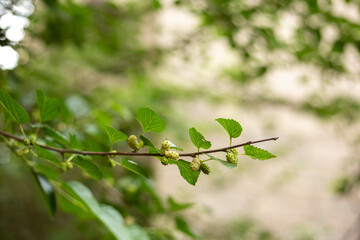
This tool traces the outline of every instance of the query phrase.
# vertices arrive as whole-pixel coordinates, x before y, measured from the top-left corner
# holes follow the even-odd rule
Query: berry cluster
[[[162,142],[161,147],[161,151],[165,156],[160,159],[161,163],[164,165],[168,165],[169,161],[169,159],[176,160],[179,158],[179,153],[177,151],[173,150],[171,150],[171,142],[168,140],[166,140]]]
[[[201,171],[205,174],[208,175],[210,173],[210,169],[208,165],[203,162],[199,157],[194,157],[190,165],[190,169],[193,171]]]
[[[226,158],[228,162],[233,164],[236,165],[237,165],[238,160],[237,156],[238,154],[238,150],[236,148],[232,148],[232,149],[227,150]]]

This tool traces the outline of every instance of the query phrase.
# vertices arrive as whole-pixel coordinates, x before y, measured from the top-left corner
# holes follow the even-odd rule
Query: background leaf
[[[193,206],[195,204],[193,203],[179,203],[175,201],[172,197],[170,197],[167,199],[169,206],[169,210],[173,212],[178,211],[184,210],[189,208]]]
[[[120,141],[123,141],[127,139],[127,135],[124,133],[109,126],[106,126],[106,130],[108,135],[110,139],[110,142],[113,143]]]
[[[84,146],[81,142],[80,143],[77,139],[76,135],[74,135],[69,132],[70,142],[70,147],[73,149],[77,149],[81,150],[85,147]]]
[[[49,98],[45,96],[43,91],[42,90],[38,90],[36,91],[38,104],[40,112],[40,116],[41,122],[51,121],[57,118],[60,114],[60,106],[59,102],[55,99],[53,98]]]
[[[146,178],[148,178],[148,175],[146,171],[135,162],[126,159],[122,159],[120,165],[133,172],[137,174]]]
[[[229,119],[219,118],[215,120],[220,123],[224,128],[227,132],[229,134],[230,138],[236,138],[240,136],[242,132],[242,128],[240,124],[236,121],[232,119]]]
[[[70,145],[69,144],[69,143],[63,135],[54,129],[48,126],[45,126],[43,129],[44,132],[46,136],[51,138],[55,141],[59,143],[64,146]]]
[[[90,175],[93,178],[97,180],[103,179],[102,178],[103,176],[101,172],[97,166],[93,163],[91,161],[87,160],[80,156],[79,155],[74,163],[84,171]]]
[[[206,140],[201,133],[200,133],[194,128],[190,128],[189,130],[189,134],[192,142],[199,150],[199,148],[208,149],[211,147],[211,142]]]
[[[17,102],[6,92],[4,90],[0,89],[0,104],[9,116],[19,124],[25,123],[30,121],[30,117],[26,110]]]
[[[217,158],[209,154],[206,154],[209,158],[215,160],[225,166],[229,168],[233,168],[237,166],[236,165],[228,162],[224,160]]]
[[[176,160],[169,159],[169,164],[176,164],[178,167],[180,171],[181,176],[190,184],[195,186],[196,183],[200,174],[200,171],[192,171],[190,168],[190,162],[188,162],[182,159]]]
[[[56,202],[55,193],[53,187],[49,181],[44,175],[40,173],[35,173],[37,172],[33,171],[32,172],[39,187],[49,213],[52,218],[54,217],[56,210]]]
[[[143,108],[139,108],[136,112],[136,118],[137,120],[141,125],[143,129],[143,132],[154,132],[159,133],[163,131],[166,125],[165,121],[155,113],[152,109],[144,107]]]
[[[133,240],[123,222],[124,222],[122,216],[117,210],[110,206],[103,204],[101,206],[93,196],[91,192],[86,186],[79,182],[72,181],[66,184],[66,188],[75,199],[79,201],[104,224],[115,237],[116,239],[121,240]]]
[[[254,159],[263,160],[272,159],[270,158],[275,158],[276,156],[271,154],[271,153],[267,151],[260,148],[255,147],[251,145],[246,145],[245,147],[244,145],[245,154],[250,157]]]
[[[34,145],[34,147],[38,155],[38,157],[49,161],[50,162],[60,167],[60,162],[58,158],[53,154],[49,151],[37,145]]]
[[[185,220],[185,219],[179,216],[178,215],[175,219],[176,228],[187,235],[194,239],[198,239],[198,237],[193,233],[188,224]]]

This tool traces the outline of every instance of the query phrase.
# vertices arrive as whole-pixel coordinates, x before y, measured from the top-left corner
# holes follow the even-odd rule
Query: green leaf
[[[80,156],[79,155],[74,163],[84,171],[90,175],[93,178],[97,180],[103,179],[102,178],[103,176],[101,172],[97,166],[95,164],[88,160],[86,160]]]
[[[86,186],[79,182],[72,181],[65,186],[71,195],[73,197],[77,200],[81,202],[89,211],[103,223],[114,236],[118,240],[131,240],[133,239],[130,234],[124,223],[123,219],[121,215],[117,210],[110,206],[103,204],[101,206],[93,196],[91,192]]]
[[[106,126],[106,130],[109,137],[110,141],[112,144],[119,141],[123,141],[127,139],[127,135],[124,133],[109,126]]]
[[[147,172],[135,162],[126,159],[122,159],[120,165],[133,172],[137,174],[146,178],[149,178]]]
[[[220,123],[224,128],[227,132],[229,134],[230,138],[236,138],[240,136],[242,131],[242,128],[240,124],[236,121],[232,119],[229,119],[219,118],[215,120]]]
[[[251,145],[246,145],[244,146],[245,154],[246,155],[254,159],[263,160],[272,159],[270,158],[275,158],[276,156],[271,154],[271,153],[267,151],[260,148],[255,147]]]
[[[34,147],[38,155],[38,157],[46,160],[54,164],[59,167],[60,167],[60,162],[56,156],[49,151],[37,145],[34,145]]]
[[[209,149],[211,146],[211,142],[206,140],[201,133],[199,133],[195,128],[191,128],[189,130],[189,134],[192,142],[198,149],[202,148],[205,149]]]
[[[176,164],[178,167],[180,171],[181,176],[189,183],[192,185],[195,185],[197,181],[200,174],[200,171],[192,171],[190,168],[190,162],[180,159],[179,160],[175,160],[169,159],[169,164]]]
[[[165,140],[168,140],[170,143],[170,147],[171,149],[175,149],[179,151],[185,151],[183,149],[176,146],[173,142],[168,139]]]
[[[0,89],[0,104],[8,115],[19,124],[25,123],[30,121],[30,119],[29,115],[25,109],[17,102],[6,92],[4,90]]]
[[[56,129],[50,128],[52,127],[45,126],[43,129],[46,136],[51,138],[55,141],[65,146],[69,145],[69,143],[63,135],[55,130]]]
[[[137,121],[141,124],[143,131],[144,132],[152,132],[159,133],[163,131],[166,125],[165,121],[155,113],[152,109],[144,107],[143,108],[139,108],[136,112],[136,117]]]
[[[198,238],[191,230],[188,224],[185,220],[185,219],[179,216],[178,215],[175,219],[176,227],[177,229],[194,239],[198,239]]]
[[[154,144],[147,138],[142,135],[141,134],[140,138],[143,142],[144,146],[148,146],[149,148],[149,152],[154,153],[161,153],[161,150],[156,148]]]
[[[225,166],[229,168],[233,168],[237,166],[236,165],[228,162],[224,160],[217,158],[209,154],[206,154],[210,159],[215,160]]]
[[[56,202],[55,193],[53,187],[49,181],[44,175],[40,173],[35,173],[37,172],[33,171],[32,172],[39,187],[41,192],[41,194],[44,200],[49,213],[52,219],[54,217],[56,210]]]
[[[187,209],[193,206],[195,204],[191,203],[179,203],[175,201],[172,197],[170,197],[167,199],[170,209],[170,211],[175,212],[175,211],[179,211]]]
[[[84,145],[80,142],[77,140],[76,135],[74,135],[69,132],[70,142],[70,147],[73,149],[77,149],[82,150],[84,147]]]
[[[40,112],[40,116],[41,122],[51,121],[57,118],[60,114],[60,104],[57,100],[53,98],[49,98],[45,96],[43,91],[41,90],[37,90],[36,92],[37,96],[37,100]]]
[[[131,239],[136,240],[150,240],[149,236],[147,235],[145,229],[137,225],[129,225],[131,226],[127,226],[129,234],[131,235]]]

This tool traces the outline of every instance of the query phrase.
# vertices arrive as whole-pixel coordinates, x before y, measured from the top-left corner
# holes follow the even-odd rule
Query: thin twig
[[[62,154],[67,153],[85,155],[92,155],[105,156],[109,155],[132,156],[159,156],[157,157],[163,156],[163,154],[153,153],[126,152],[102,152],[84,151],[68,149],[63,149],[44,145],[40,144],[35,144],[42,148],[58,152]],[[231,146],[217,149],[202,151],[198,152],[184,153],[180,153],[179,156],[184,157],[196,157],[196,155],[199,155],[209,153],[220,152],[224,152],[229,149],[241,147],[247,145],[248,145],[269,141],[275,141],[279,138],[277,137],[273,137],[275,138],[270,138],[254,141],[249,141],[244,143]],[[0,130],[0,135],[2,135],[15,140],[22,142],[25,140],[22,138]]]

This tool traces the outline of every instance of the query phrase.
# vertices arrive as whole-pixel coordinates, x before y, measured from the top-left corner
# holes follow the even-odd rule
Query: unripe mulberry
[[[200,165],[200,169],[204,174],[209,175],[210,173],[210,169],[208,165],[204,163],[201,163]]]
[[[235,148],[231,148],[233,149],[229,149],[228,151],[233,153],[234,155],[238,155],[238,150]]]
[[[29,149],[27,148],[22,148],[24,149],[20,149],[16,151],[16,155],[20,157],[26,155],[28,152],[29,154]]]
[[[193,159],[190,165],[190,169],[193,171],[199,171],[201,163],[200,159],[196,157],[196,158]]]
[[[162,142],[161,146],[161,150],[164,155],[165,153],[165,152],[170,150],[171,143],[169,142],[171,141],[166,140]]]
[[[169,161],[167,157],[161,157],[161,159],[160,160],[162,165],[168,165],[169,163]]]
[[[66,162],[61,162],[61,168],[62,172],[66,172],[67,166],[66,167]]]
[[[33,143],[35,143],[37,139],[37,136],[35,134],[31,134],[29,137],[30,141]]]
[[[66,162],[66,165],[67,169],[73,169],[73,164],[70,162]]]
[[[25,138],[24,141],[25,145],[29,146],[31,144],[29,139]]]
[[[116,163],[113,159],[109,158],[108,160],[109,166],[113,168],[114,167],[116,166]]]
[[[237,161],[238,161],[236,153],[235,155],[234,152],[230,150],[227,150],[226,158],[228,162],[232,164],[237,165]]]
[[[173,150],[168,150],[170,151],[165,151],[165,155],[168,159],[169,158],[176,160],[179,158],[179,153]]]
[[[140,147],[138,141],[137,142],[137,137],[134,135],[132,135],[128,137],[128,143],[129,147],[133,149],[135,151],[139,150]]]

